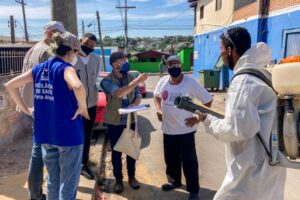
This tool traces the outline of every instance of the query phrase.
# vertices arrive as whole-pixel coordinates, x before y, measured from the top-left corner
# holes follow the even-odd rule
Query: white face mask
[[[75,66],[76,62],[77,64],[77,59],[78,61],[76,54],[73,58],[71,63],[69,63],[73,66]]]

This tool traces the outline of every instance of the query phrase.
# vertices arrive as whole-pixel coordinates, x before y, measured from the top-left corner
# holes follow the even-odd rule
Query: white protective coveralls
[[[233,79],[228,90],[224,119],[219,119],[209,114],[204,122],[204,124],[207,132],[211,134],[219,140],[225,142],[225,149],[227,172],[221,187],[215,195],[214,200],[284,200],[284,190],[286,175],[286,169],[278,166],[273,167],[269,165],[269,159],[265,149],[256,135],[259,131],[265,143],[269,148],[270,137],[276,111],[276,104],[277,98],[273,90],[262,81],[253,75],[241,74]],[[235,72],[245,67],[258,68],[262,68],[271,62],[271,50],[267,47],[265,43],[258,43],[246,52],[239,60],[234,69]]]

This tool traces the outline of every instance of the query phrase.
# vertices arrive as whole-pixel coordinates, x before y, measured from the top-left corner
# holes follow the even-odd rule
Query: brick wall
[[[252,16],[258,15],[259,4],[259,0],[258,1],[248,5],[236,11],[234,11],[233,18],[233,22],[238,20],[245,19],[246,19]],[[270,12],[286,8],[297,5],[300,5],[300,0],[270,0]]]
[[[0,102],[0,138],[0,147],[2,148],[10,144],[21,137],[25,134],[29,134],[32,133],[31,124],[31,122],[29,118],[25,116],[25,114],[17,112],[16,111],[16,106],[15,104],[10,97],[8,93],[4,87],[4,83],[5,83],[17,75],[7,75],[9,76],[4,76],[0,77],[0,97],[1,95]]]
[[[236,11],[234,11],[233,18],[233,22],[238,20],[245,19],[250,18],[248,17],[254,16],[258,14],[258,6],[259,6],[258,2],[253,2],[255,3],[252,3],[246,6],[241,8]]]
[[[274,11],[289,7],[297,5],[300,5],[300,0],[271,0],[270,5],[270,11]]]

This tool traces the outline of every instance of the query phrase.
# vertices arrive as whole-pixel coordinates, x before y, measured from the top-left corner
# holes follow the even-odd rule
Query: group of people
[[[96,37],[90,33],[85,34],[80,40],[72,34],[66,31],[61,22],[53,21],[44,27],[45,39],[31,48],[25,57],[23,73],[5,84],[12,98],[23,112],[34,119],[33,132],[34,139],[28,177],[29,195],[30,199],[41,199],[56,200],[75,199],[79,180],[80,174],[89,179],[94,179],[94,175],[88,165],[90,140],[95,118],[97,97],[96,80],[101,67],[99,56],[92,53],[97,41]],[[162,191],[169,191],[182,186],[182,168],[186,181],[186,186],[190,200],[199,199],[199,185],[198,162],[195,145],[196,132],[199,123],[203,122],[207,133],[226,143],[226,155],[227,173],[223,183],[214,198],[216,200],[260,200],[283,199],[286,169],[269,165],[266,151],[256,136],[259,131],[268,145],[276,110],[276,96],[272,89],[259,79],[247,74],[243,74],[235,78],[231,83],[228,93],[226,105],[225,118],[220,119],[208,114],[199,112],[195,114],[175,107],[174,101],[177,96],[187,96],[198,99],[209,108],[214,98],[192,77],[183,73],[180,59],[176,56],[171,56],[166,59],[165,64],[169,75],[161,77],[154,91],[154,102],[158,120],[162,123],[164,157],[166,166],[167,183],[162,185]],[[142,99],[137,85],[147,79],[147,74],[142,74],[135,78],[129,73],[130,67],[128,63],[126,54],[122,52],[114,52],[110,57],[112,72],[102,80],[101,85],[106,95],[107,101],[107,106],[104,118],[112,149],[112,158],[113,172],[115,179],[114,192],[119,193],[124,191],[122,168],[122,153],[113,149],[126,126],[127,116],[119,114],[118,109],[140,104]],[[225,65],[235,72],[241,69],[249,67],[254,68],[262,68],[271,61],[271,50],[263,43],[259,43],[252,47],[250,35],[246,29],[241,27],[237,27],[228,30],[220,36],[221,57]],[[132,157],[126,156],[127,163],[128,183],[134,189],[140,189],[140,184],[136,177],[136,162]],[[47,182],[47,198],[43,193],[42,188],[44,163],[48,171]],[[131,129],[135,129],[136,125],[132,119]]]

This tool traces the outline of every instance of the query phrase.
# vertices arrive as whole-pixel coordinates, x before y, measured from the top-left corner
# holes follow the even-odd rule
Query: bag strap
[[[129,132],[129,131],[131,127],[131,116],[133,115],[135,123],[135,132],[134,130],[135,134],[133,135],[138,136],[138,126],[137,122],[138,120],[137,113],[135,112],[132,113],[128,113],[127,116],[127,123],[126,128],[128,132]]]
[[[231,81],[236,77],[242,74],[246,74],[254,76],[258,78],[264,82],[267,85],[276,93],[272,85],[271,77],[271,73],[264,69],[248,68],[244,68],[242,69],[237,71],[237,72],[233,77],[231,80]],[[268,156],[272,159],[272,155],[267,147],[267,146],[264,142],[260,134],[260,132],[259,132],[255,135],[257,135],[266,152]],[[271,143],[270,144],[271,146]]]

